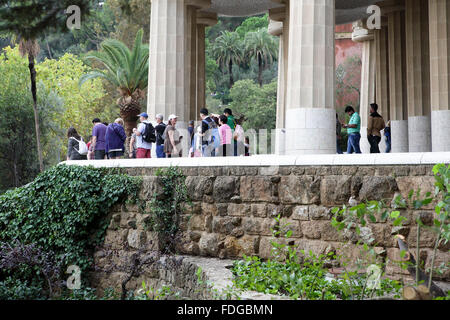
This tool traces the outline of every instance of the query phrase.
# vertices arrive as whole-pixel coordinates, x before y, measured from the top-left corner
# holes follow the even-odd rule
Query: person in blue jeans
[[[164,132],[166,128],[166,126],[163,121],[164,117],[162,114],[158,114],[155,118],[157,125],[155,126],[156,140],[156,150],[157,158],[165,158],[166,156],[164,152]]]
[[[344,124],[342,127],[347,128],[348,136],[348,144],[347,153],[350,154],[354,153],[358,154],[362,153],[360,149],[360,141],[361,137],[360,132],[361,120],[359,115],[352,106],[346,106],[345,112],[350,116],[350,120],[348,124]]]

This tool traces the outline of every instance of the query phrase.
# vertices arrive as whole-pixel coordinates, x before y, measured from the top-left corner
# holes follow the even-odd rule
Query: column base
[[[275,148],[274,153],[277,155],[285,155],[286,139],[286,129],[275,129],[275,139],[274,144],[275,142]]]
[[[446,152],[450,151],[450,110],[440,110],[438,111],[432,111],[431,119],[432,135],[432,152]]]
[[[367,137],[367,127],[361,127],[361,135],[360,148],[362,153],[365,154],[370,154],[370,144]],[[386,153],[386,139],[384,135],[384,130],[381,131],[382,138],[379,144],[379,149],[381,153]]]
[[[408,120],[392,120],[391,123],[391,137],[392,149],[392,153],[405,153],[409,152],[408,131]]]
[[[315,108],[309,109],[305,108],[300,108],[296,109],[286,109],[286,142],[285,155],[311,154],[336,154],[336,113],[335,109]]]
[[[415,117],[408,117],[408,134],[409,148],[409,152],[431,152],[432,148],[431,135],[431,120],[430,116],[419,116]]]

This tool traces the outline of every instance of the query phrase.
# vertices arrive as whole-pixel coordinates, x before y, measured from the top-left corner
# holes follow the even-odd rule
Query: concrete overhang
[[[217,13],[220,16],[230,16],[234,17],[251,16],[265,13],[272,9],[284,7],[283,0],[211,0],[211,7],[205,10],[205,11]],[[341,24],[350,23],[360,19],[366,18],[369,16],[366,12],[368,6],[380,2],[375,0],[336,0],[336,24]]]

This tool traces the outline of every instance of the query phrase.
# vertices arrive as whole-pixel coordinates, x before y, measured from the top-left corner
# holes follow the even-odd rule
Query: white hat
[[[170,120],[178,118],[179,117],[173,114],[171,114],[168,119],[169,122]]]

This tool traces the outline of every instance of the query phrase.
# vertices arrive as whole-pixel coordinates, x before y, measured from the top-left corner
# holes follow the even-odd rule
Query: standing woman
[[[68,143],[67,160],[87,160],[87,155],[83,155],[79,153],[80,147],[80,141],[84,141],[81,137],[77,132],[75,128],[71,127],[68,130],[67,135],[68,139]]]
[[[222,157],[233,156],[234,154],[231,143],[232,141],[232,131],[230,127],[227,123],[228,119],[225,115],[221,115],[219,118],[219,125],[220,123],[219,132],[221,144],[221,145],[218,151],[220,157],[221,156]]]
[[[181,141],[182,137],[177,129],[176,131],[177,116],[173,114],[169,116],[168,124],[165,130],[164,135],[165,136],[164,143],[164,152],[168,158],[177,157],[182,157]]]
[[[382,138],[381,132],[385,127],[385,122],[381,115],[377,112],[378,108],[377,104],[374,103],[370,105],[370,115],[368,123],[367,134],[368,140],[370,144],[371,148],[370,149],[370,153],[380,153],[379,146],[380,141],[381,143],[381,136]]]

